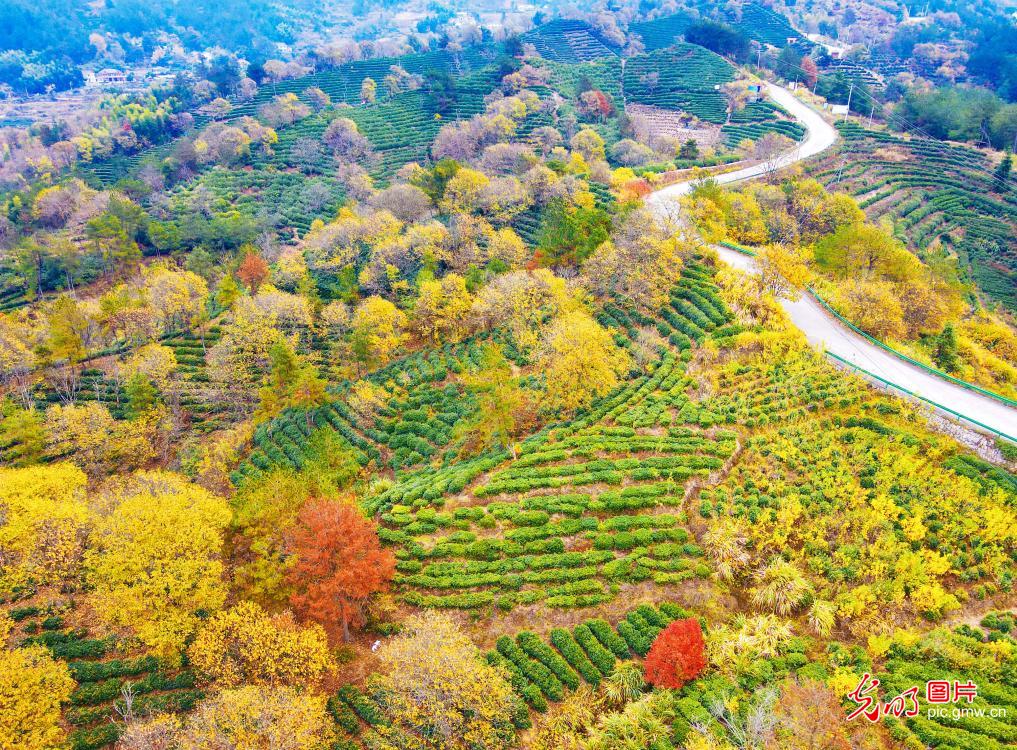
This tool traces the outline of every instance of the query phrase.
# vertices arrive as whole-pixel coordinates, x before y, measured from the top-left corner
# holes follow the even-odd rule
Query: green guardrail
[[[937,409],[944,411],[981,428],[989,432],[1017,444],[1017,438],[987,425],[957,411],[938,403],[896,384],[857,365],[830,351],[825,351],[826,355],[861,373],[909,396],[929,404]]]
[[[929,373],[965,388],[996,400],[1012,408],[1017,408],[1017,402],[1004,396],[964,380],[952,376],[945,372],[914,359],[866,333],[843,316],[834,308],[812,287],[807,287],[807,291],[831,314],[845,325],[874,345],[892,354],[900,359]],[[751,257],[756,257],[756,253],[748,248],[722,240],[719,245]]]
[[[999,401],[1010,407],[1017,408],[1017,402],[1002,395],[950,375],[945,372],[929,366],[906,355],[864,332],[841,315],[818,294],[813,288],[809,287],[808,291],[823,307],[841,322],[873,344],[909,363],[931,374],[963,387]]]
[[[756,257],[757,253],[746,247],[726,241],[719,241],[717,244],[750,257]]]

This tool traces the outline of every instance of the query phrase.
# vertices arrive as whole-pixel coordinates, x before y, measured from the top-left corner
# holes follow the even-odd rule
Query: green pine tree
[[[137,372],[126,382],[125,391],[128,400],[127,411],[130,418],[135,419],[149,410],[159,401],[158,391],[152,381],[142,373]]]
[[[1000,163],[994,173],[995,184],[994,189],[998,191],[1005,187],[1008,183],[1012,168],[1012,156],[1008,151],[1003,157]]]
[[[948,323],[938,337],[934,357],[937,364],[941,369],[947,372],[953,372],[957,370],[959,365],[957,343],[955,331],[952,324]]]

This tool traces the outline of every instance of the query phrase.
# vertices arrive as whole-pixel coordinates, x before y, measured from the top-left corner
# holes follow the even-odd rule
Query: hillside
[[[1017,447],[1003,434],[860,375],[789,313],[806,293],[833,335],[855,335],[928,375],[1011,405],[1017,393],[1017,328],[1013,327],[1014,209],[1009,156],[990,147],[1007,123],[992,114],[983,145],[904,134],[900,114],[930,92],[921,83],[861,115],[828,111],[844,79],[777,9],[754,3],[605,8],[561,18],[545,10],[362,3],[332,9],[355,18],[347,36],[304,37],[255,75],[238,42],[200,62],[201,77],[136,94],[112,93],[78,119],[0,135],[0,750],[915,750],[1002,750],[1017,741],[1017,555]],[[299,11],[283,3],[258,24]]]

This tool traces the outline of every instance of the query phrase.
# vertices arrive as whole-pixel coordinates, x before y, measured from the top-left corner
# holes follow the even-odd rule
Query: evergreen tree
[[[942,332],[937,338],[937,343],[934,358],[938,366],[945,371],[950,372],[956,371],[959,367],[956,336],[952,323],[947,323]]]
[[[1006,153],[994,173],[994,190],[998,192],[1007,186],[1012,168],[1012,154]]]
[[[142,373],[138,372],[131,376],[125,387],[125,391],[128,401],[128,413],[131,418],[136,418],[148,411],[158,402],[158,392],[152,381]]]

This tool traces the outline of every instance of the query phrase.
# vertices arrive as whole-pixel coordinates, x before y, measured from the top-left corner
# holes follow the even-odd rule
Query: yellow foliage
[[[548,402],[554,407],[568,413],[589,405],[594,399],[607,393],[619,383],[619,376],[628,370],[630,356],[615,344],[610,333],[585,312],[577,310],[562,315],[551,324],[544,337],[544,347],[537,364],[546,377]]]
[[[856,688],[860,680],[860,676],[848,667],[839,667],[832,676],[825,681],[827,685],[838,698],[842,698]]]
[[[91,548],[86,554],[87,579],[92,588],[90,596],[99,617],[111,626],[133,628],[142,641],[163,657],[171,657],[178,653],[199,622],[197,612],[217,609],[225,599],[220,556],[224,531],[231,517],[227,502],[179,476],[165,472],[141,472],[131,477],[114,481],[101,499],[106,511],[96,522]]]
[[[879,659],[887,653],[893,642],[892,637],[883,635],[871,635],[867,637],[866,645],[866,649],[869,655],[874,659]]]
[[[394,352],[407,339],[404,331],[407,321],[405,314],[389,301],[377,296],[371,296],[359,304],[354,314],[352,324],[355,351],[369,363],[384,364],[390,360]]]
[[[326,750],[336,733],[326,712],[325,697],[302,693],[290,687],[247,686],[241,688],[224,690],[201,703],[189,717],[178,739],[180,750]]]
[[[47,649],[41,645],[10,650],[0,648],[0,750],[55,750],[65,745],[65,735],[60,723],[60,704],[67,701],[76,685],[65,663],[54,660]]]
[[[436,750],[464,750],[481,747],[491,750],[509,747],[515,735],[511,719],[516,698],[502,671],[486,663],[473,643],[446,615],[426,611],[405,621],[403,634],[386,643],[378,653],[385,670],[378,686],[386,693],[389,713],[395,724],[419,732],[420,747]]]
[[[56,583],[76,572],[81,560],[83,538],[91,517],[84,494],[86,478],[80,469],[67,462],[52,465],[18,469],[0,469],[0,592],[7,592],[31,580],[39,584]]]
[[[270,615],[254,602],[241,602],[229,610],[219,613],[203,626],[189,649],[190,662],[196,670],[223,687],[238,687],[245,684],[304,685],[315,683],[334,667],[324,630],[315,624],[300,628],[289,613]]]
[[[457,274],[449,273],[439,281],[425,281],[420,286],[419,295],[414,306],[414,323],[420,334],[434,344],[461,341],[469,332],[469,316],[474,299],[466,287],[465,279]]]

